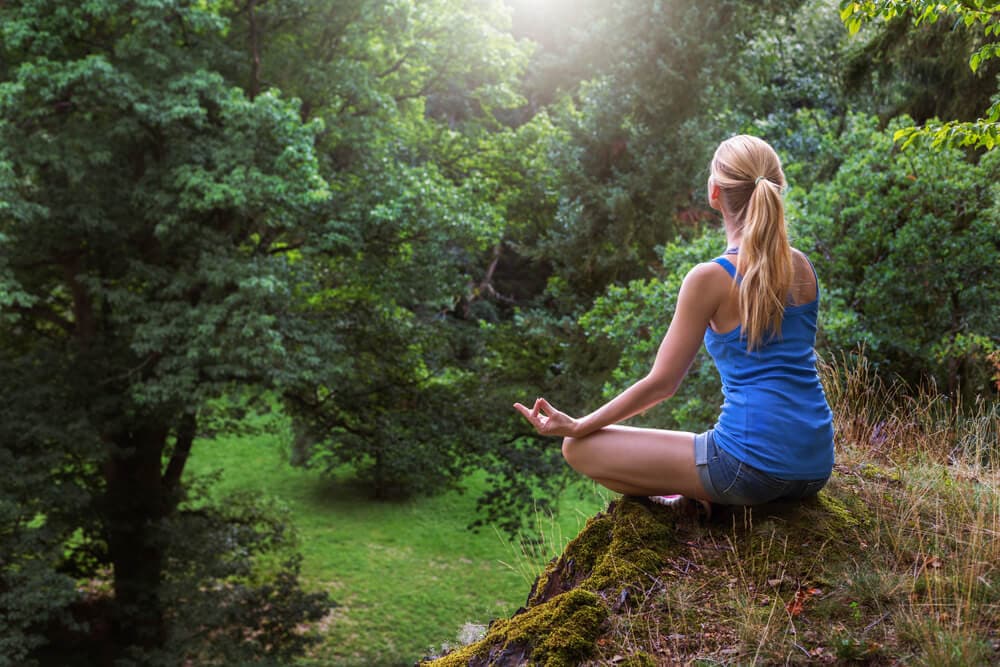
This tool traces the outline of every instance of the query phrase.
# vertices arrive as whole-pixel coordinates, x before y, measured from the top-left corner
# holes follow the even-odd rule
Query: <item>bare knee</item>
[[[566,462],[575,469],[580,472],[584,472],[581,467],[583,457],[581,455],[582,443],[581,439],[570,437],[564,437],[562,445],[562,454]]]
[[[568,436],[563,438],[562,445],[562,454],[565,460],[569,461],[572,454],[572,445],[575,440],[574,438]]]

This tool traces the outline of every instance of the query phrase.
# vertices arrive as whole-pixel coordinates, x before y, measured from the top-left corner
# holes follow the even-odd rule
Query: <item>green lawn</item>
[[[485,624],[492,618],[508,615],[524,603],[536,565],[519,550],[489,527],[475,534],[465,527],[475,518],[475,501],[486,480],[480,475],[468,479],[466,494],[451,492],[436,497],[396,502],[374,502],[357,493],[345,480],[324,479],[317,472],[290,467],[287,462],[287,435],[280,433],[238,437],[226,436],[196,442],[188,467],[187,475],[221,471],[218,493],[247,489],[276,498],[289,508],[300,537],[304,579],[308,588],[328,591],[339,606],[324,624],[324,642],[308,665],[408,665],[446,642],[453,644],[465,623]],[[540,521],[546,539],[545,558],[561,553],[564,543],[576,535],[586,519],[604,507],[609,496],[582,482],[580,488],[563,495],[558,521]]]

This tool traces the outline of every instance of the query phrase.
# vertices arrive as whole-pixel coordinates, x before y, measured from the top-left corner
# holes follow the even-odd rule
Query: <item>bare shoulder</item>
[[[807,255],[799,249],[792,247],[791,249],[793,261],[793,265],[800,271],[804,269],[806,273],[812,275],[812,265]]]
[[[696,294],[702,300],[717,300],[730,290],[732,280],[725,268],[714,262],[706,262],[695,265],[685,276],[681,291]]]
[[[816,275],[810,260],[806,254],[793,247],[792,250],[794,273],[792,284],[792,303],[803,303],[811,301],[817,297],[817,282]]]
[[[684,284],[703,288],[715,283],[719,282],[720,277],[728,278],[728,274],[724,268],[715,262],[705,262],[695,265],[687,274],[684,280]]]
[[[687,277],[696,276],[702,279],[709,279],[710,277],[729,276],[725,267],[713,260],[697,264],[688,272]],[[730,259],[723,256],[722,259]]]

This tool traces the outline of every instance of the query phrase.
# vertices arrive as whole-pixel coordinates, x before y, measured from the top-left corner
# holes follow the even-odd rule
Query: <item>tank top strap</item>
[[[742,276],[738,276],[736,268],[728,259],[721,257],[716,257],[713,261],[724,268],[730,276],[739,282]]]
[[[816,286],[816,299],[818,302],[820,295],[820,286],[817,273],[815,268],[808,256],[803,253],[803,255],[806,259],[813,273]]]

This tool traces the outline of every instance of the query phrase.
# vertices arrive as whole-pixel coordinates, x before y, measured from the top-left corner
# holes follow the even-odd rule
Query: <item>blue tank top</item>
[[[724,401],[714,431],[716,445],[743,462],[782,479],[803,480],[823,478],[831,472],[834,460],[832,415],[816,370],[815,343],[819,297],[818,280],[816,298],[809,303],[786,306],[780,336],[774,337],[752,352],[747,350],[741,326],[727,333],[716,333],[709,326],[704,337],[704,342],[718,369],[722,380]],[[723,258],[715,260],[735,279],[740,280],[732,263]]]

